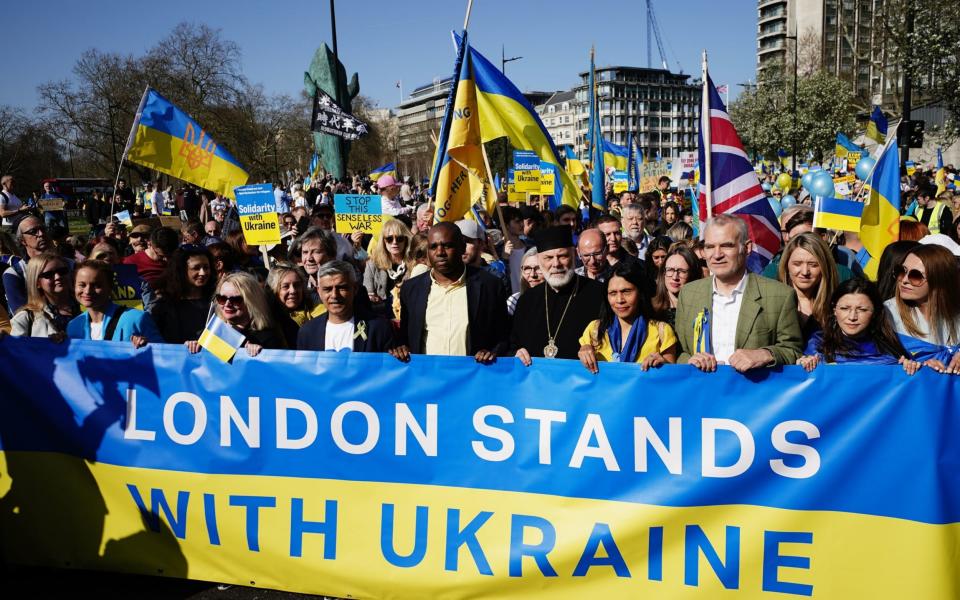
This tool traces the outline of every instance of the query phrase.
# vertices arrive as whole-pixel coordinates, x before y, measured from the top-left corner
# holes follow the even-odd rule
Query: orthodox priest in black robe
[[[577,359],[580,346],[579,339],[590,322],[599,318],[601,306],[605,302],[603,285],[593,280],[575,274],[575,251],[570,227],[560,226],[538,230],[534,237],[538,260],[545,282],[524,292],[518,299],[513,319],[511,335],[511,347],[516,356],[526,363],[526,354],[533,357]]]

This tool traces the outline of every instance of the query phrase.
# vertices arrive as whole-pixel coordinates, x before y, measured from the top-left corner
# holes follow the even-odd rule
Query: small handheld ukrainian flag
[[[699,312],[694,321],[694,353],[712,353],[711,327],[709,310],[705,308]]]
[[[841,231],[860,232],[861,218],[865,207],[864,203],[852,200],[847,200],[839,198],[816,197],[814,201],[814,227]]]
[[[230,361],[246,340],[244,336],[222,320],[214,313],[208,321],[199,339],[200,346],[204,348],[225,363]]]

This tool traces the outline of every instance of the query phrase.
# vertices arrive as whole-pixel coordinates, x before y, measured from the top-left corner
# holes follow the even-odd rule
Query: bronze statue
[[[304,85],[309,98],[313,98],[317,87],[339,101],[341,108],[349,114],[352,114],[352,100],[359,94],[359,84],[357,72],[353,74],[348,85],[344,65],[334,58],[333,51],[323,42],[315,52],[308,71],[304,73]],[[314,132],[313,136],[316,150],[326,171],[339,179],[345,176],[350,143],[332,135]]]

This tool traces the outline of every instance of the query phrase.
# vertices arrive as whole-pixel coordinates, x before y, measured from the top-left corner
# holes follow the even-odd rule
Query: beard
[[[644,230],[634,231],[628,229],[623,231],[623,236],[637,243],[639,243],[643,238],[644,234]]]
[[[564,287],[573,281],[575,274],[572,269],[568,269],[561,273],[553,273],[545,272],[543,275],[545,281],[552,287],[556,289]]]

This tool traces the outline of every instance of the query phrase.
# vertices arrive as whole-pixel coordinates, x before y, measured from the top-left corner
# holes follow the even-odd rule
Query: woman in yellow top
[[[607,301],[601,309],[600,319],[593,321],[588,325],[580,339],[581,347],[578,355],[582,364],[592,373],[598,373],[598,361],[639,363],[643,371],[669,363],[676,363],[677,341],[674,331],[669,324],[652,319],[653,313],[650,300],[644,292],[645,278],[639,263],[622,261],[616,264],[606,282]]]

